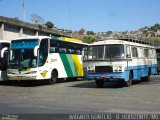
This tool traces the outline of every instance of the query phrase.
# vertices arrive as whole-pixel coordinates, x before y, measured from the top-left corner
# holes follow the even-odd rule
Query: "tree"
[[[108,31],[107,34],[108,35],[112,34],[112,31]]]
[[[43,18],[36,14],[31,14],[30,18],[31,20],[34,24],[38,24],[43,25],[45,22]]]
[[[92,31],[87,31],[87,35],[94,35],[94,32]]]
[[[47,21],[45,25],[48,27],[46,28],[53,28],[54,26],[54,24],[52,22],[48,21],[48,23]]]
[[[84,35],[85,31],[85,29],[81,28],[79,31],[80,36],[81,35]]]
[[[92,43],[97,39],[93,36],[85,36],[82,40],[83,42],[88,43]]]

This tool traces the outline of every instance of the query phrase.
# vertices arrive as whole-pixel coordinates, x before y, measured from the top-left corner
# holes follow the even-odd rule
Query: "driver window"
[[[48,39],[43,39],[40,44],[39,55],[39,66],[41,66],[45,64],[48,54]]]

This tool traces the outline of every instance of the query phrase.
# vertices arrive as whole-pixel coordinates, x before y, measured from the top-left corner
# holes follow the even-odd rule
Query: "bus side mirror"
[[[5,51],[9,49],[6,47],[4,47],[1,51],[1,56],[0,57],[3,58],[4,58]]]
[[[39,46],[36,46],[34,49],[34,56],[37,57],[38,53]]]

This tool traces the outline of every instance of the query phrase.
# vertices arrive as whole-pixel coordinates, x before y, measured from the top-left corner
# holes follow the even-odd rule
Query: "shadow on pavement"
[[[86,88],[97,88],[98,89],[94,80],[92,81],[87,81],[83,83],[81,83],[71,86],[72,87]],[[103,88],[122,88],[123,87],[123,83],[119,82],[105,82]]]
[[[34,87],[38,86],[47,85],[46,81],[29,81],[25,80],[27,81],[2,81],[0,82],[0,86],[13,86],[26,87]]]
[[[41,86],[50,85],[47,80],[32,80],[34,81],[28,80],[19,81],[13,80],[10,80],[6,81],[0,81],[0,86],[11,86],[26,87],[35,87],[38,86],[36,87]],[[75,79],[70,80],[58,79],[57,83],[56,84],[68,82],[72,82],[81,81],[79,80],[73,80]],[[52,85],[54,85],[53,83]]]
[[[115,89],[118,88],[124,88],[125,87],[124,82],[105,82],[103,88],[111,88]],[[72,87],[87,88],[97,88],[98,89],[94,80],[92,81],[87,81],[83,83],[81,83],[71,86]],[[135,81],[133,81],[132,85],[139,85],[143,83],[149,84],[148,83],[150,82],[142,82],[139,80]]]

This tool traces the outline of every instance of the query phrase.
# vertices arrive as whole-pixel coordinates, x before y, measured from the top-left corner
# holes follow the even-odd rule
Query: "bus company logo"
[[[46,75],[48,71],[46,70],[41,73],[41,74],[43,78],[47,76]]]
[[[56,59],[51,59],[51,62],[56,62],[58,60]]]

